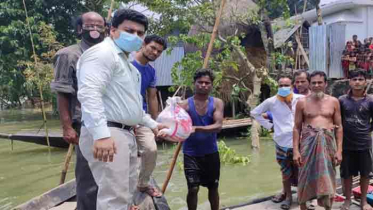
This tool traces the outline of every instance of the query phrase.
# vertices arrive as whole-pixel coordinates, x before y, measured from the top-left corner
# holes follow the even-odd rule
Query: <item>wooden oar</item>
[[[226,1],[227,0],[222,0],[220,6],[219,12],[216,18],[215,24],[213,30],[208,48],[205,59],[204,60],[203,68],[206,68],[208,65],[208,61],[211,54],[213,48],[213,44],[215,40],[220,22],[220,21],[223,11]],[[170,167],[169,171],[168,171],[166,179],[162,187],[162,193],[165,193],[166,190],[169,182],[171,178],[175,164],[177,160],[180,150],[181,150],[182,142],[179,142],[175,151]]]

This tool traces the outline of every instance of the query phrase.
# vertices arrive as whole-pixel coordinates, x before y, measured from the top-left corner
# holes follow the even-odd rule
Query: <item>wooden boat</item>
[[[20,141],[42,145],[48,145],[47,143],[46,136],[44,131],[24,131],[14,134],[0,133],[0,138],[16,141]],[[224,120],[223,123],[223,130],[242,128],[248,127],[251,123],[251,119],[249,118],[243,118],[245,119]],[[63,148],[68,148],[69,144],[63,140],[62,131],[50,131],[49,134],[50,146],[54,147]]]
[[[19,141],[38,144],[41,145],[48,145],[47,142],[45,132],[43,131],[37,132],[39,131],[24,131],[13,134],[0,133],[0,138],[17,141]],[[62,133],[61,131],[53,131],[49,132],[49,138],[50,146],[53,147],[63,148],[67,148],[70,146],[67,142],[63,140]]]
[[[14,208],[13,210],[45,210],[49,209],[54,210],[75,210],[76,206],[76,184],[75,179],[70,181],[53,189],[22,204]],[[137,191],[134,196],[134,198],[136,205],[139,205],[142,210],[151,210],[155,209],[160,210],[170,210],[167,201],[164,196],[157,198],[152,198],[148,195]],[[153,178],[151,178],[151,184],[156,187],[160,190],[158,186]]]

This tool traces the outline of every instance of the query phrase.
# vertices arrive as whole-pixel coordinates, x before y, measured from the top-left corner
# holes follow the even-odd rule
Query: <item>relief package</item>
[[[182,101],[180,97],[169,97],[166,102],[167,104],[166,108],[160,113],[157,119],[157,122],[164,124],[169,127],[161,130],[160,133],[165,133],[168,135],[165,139],[170,141],[177,142],[181,142],[188,138],[192,131],[192,121],[189,115],[182,107],[177,104]]]

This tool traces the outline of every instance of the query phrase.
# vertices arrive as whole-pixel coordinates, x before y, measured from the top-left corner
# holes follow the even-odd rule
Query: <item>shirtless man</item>
[[[310,81],[311,95],[302,99],[297,103],[295,117],[295,123],[293,133],[293,159],[295,163],[299,168],[298,191],[298,199],[300,204],[301,210],[306,210],[306,202],[313,199],[318,199],[318,204],[327,210],[331,209],[336,187],[335,176],[336,174],[335,167],[341,163],[342,159],[342,139],[343,133],[341,120],[340,107],[338,99],[324,93],[327,83],[327,78],[325,73],[320,71],[315,71],[310,76]]]

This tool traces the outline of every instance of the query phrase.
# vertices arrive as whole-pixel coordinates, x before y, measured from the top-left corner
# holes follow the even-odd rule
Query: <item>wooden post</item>
[[[301,42],[300,43],[300,39],[298,35],[296,33],[295,37],[296,35],[296,41],[300,50],[300,51],[304,58],[309,68],[310,65],[308,57],[305,51]]]
[[[322,15],[321,9],[320,6],[320,0],[316,0],[316,9],[317,19],[318,25],[322,25],[323,24]]]
[[[213,31],[208,48],[205,59],[204,60],[203,68],[206,68],[208,65],[208,61],[211,54],[213,48],[213,44],[215,40],[220,21],[226,0],[222,0],[220,6],[219,12],[217,17],[216,18],[216,19]],[[181,150],[182,142],[179,142],[173,156],[172,162],[165,181],[163,184],[162,188],[162,192],[165,193],[166,190],[169,182],[171,178],[175,164],[177,160],[180,150]],[[184,88],[184,94],[182,95],[185,95],[185,90]],[[179,86],[179,88],[178,90],[181,88]],[[174,95],[176,95],[177,91]]]

